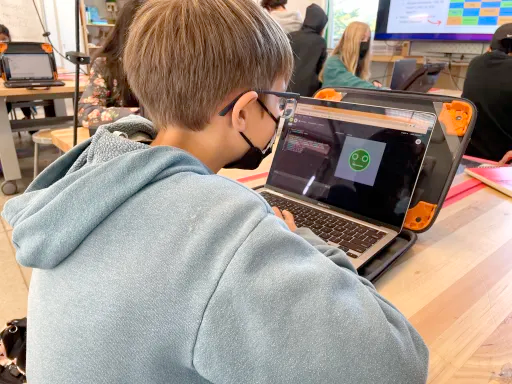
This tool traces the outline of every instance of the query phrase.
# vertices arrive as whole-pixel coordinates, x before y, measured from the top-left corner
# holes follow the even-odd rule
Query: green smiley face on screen
[[[365,150],[363,149],[358,149],[354,151],[353,151],[349,159],[349,165],[352,170],[358,172],[366,170],[369,167],[371,160],[370,154]]]

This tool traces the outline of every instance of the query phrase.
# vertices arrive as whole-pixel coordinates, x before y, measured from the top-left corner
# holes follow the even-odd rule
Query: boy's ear
[[[243,132],[246,128],[248,115],[248,109],[249,105],[256,101],[259,95],[254,91],[250,91],[241,96],[234,106],[232,112],[232,121],[233,127],[239,131],[239,132]]]

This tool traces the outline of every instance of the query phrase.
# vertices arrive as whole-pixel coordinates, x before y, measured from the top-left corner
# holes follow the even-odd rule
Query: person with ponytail
[[[349,24],[345,30],[341,39],[326,62],[320,77],[324,87],[352,87],[359,88],[376,89],[382,86],[379,82],[375,81],[372,84],[369,80],[370,76],[370,68],[371,58],[370,49],[371,31],[369,26],[365,23],[356,21]]]
[[[140,114],[140,106],[138,101],[131,91],[124,73],[122,59],[125,44],[129,29],[138,9],[144,4],[145,0],[128,0],[122,7],[114,28],[104,42],[100,51],[94,58],[90,73],[89,82],[79,102],[79,110],[78,115],[79,121],[84,128],[95,129],[104,124],[111,123],[132,114]]]

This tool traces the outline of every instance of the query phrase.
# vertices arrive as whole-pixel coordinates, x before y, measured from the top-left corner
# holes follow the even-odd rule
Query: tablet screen
[[[53,79],[54,77],[49,55],[44,53],[39,54],[5,54],[4,59],[7,63],[6,71],[8,80],[12,80]]]

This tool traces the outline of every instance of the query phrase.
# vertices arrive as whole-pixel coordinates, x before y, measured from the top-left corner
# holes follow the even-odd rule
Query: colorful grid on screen
[[[508,23],[512,23],[512,0],[501,1],[491,0],[450,0],[450,4],[447,22],[447,25],[490,26],[497,26]]]

